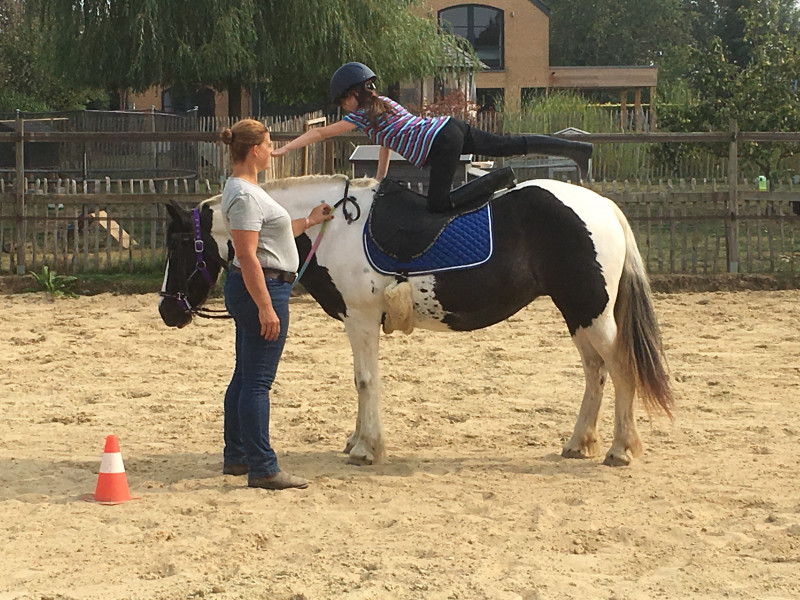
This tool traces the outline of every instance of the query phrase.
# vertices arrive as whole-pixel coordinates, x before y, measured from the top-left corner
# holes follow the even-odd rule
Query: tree
[[[61,73],[68,72],[85,84],[142,91],[154,85],[188,87],[207,84],[219,90],[237,90],[255,84],[267,84],[274,99],[287,102],[324,99],[331,73],[345,61],[356,60],[369,63],[385,84],[406,77],[435,73],[446,60],[446,45],[465,46],[458,39],[439,33],[435,22],[416,13],[417,0],[195,0],[190,3],[170,0],[28,0],[37,3],[46,35],[52,42],[52,56]]]
[[[0,0],[0,112],[12,112],[16,109],[27,111],[40,111],[52,109],[68,109],[75,108],[86,102],[94,93],[90,90],[76,87],[70,83],[54,75],[44,58],[42,38],[33,31],[31,24],[31,16],[26,13],[26,4],[21,0]]]
[[[742,23],[742,37],[733,36],[727,45],[719,36],[712,36],[704,46],[697,46],[692,53],[693,62],[688,74],[688,84],[693,95],[686,104],[659,107],[659,117],[662,128],[677,131],[698,131],[727,130],[731,120],[736,120],[743,131],[800,131],[800,93],[798,89],[798,77],[800,73],[800,41],[796,28],[796,7],[768,0],[752,0],[739,8],[737,13]],[[756,166],[761,174],[773,178],[784,159],[800,151],[800,146],[791,144],[763,143],[740,145],[740,154],[744,160]],[[663,150],[664,158],[674,158],[679,154],[685,155],[698,149],[675,148]],[[724,157],[727,148],[720,146],[711,150]]]
[[[750,45],[745,39],[745,23],[743,11],[752,10],[756,3],[752,0],[682,0],[684,9],[690,20],[692,37],[698,44],[717,36],[727,50],[730,60],[741,67],[745,67],[750,57]],[[778,17],[777,22],[778,27],[787,27],[797,32],[797,19],[796,0],[766,0],[763,4],[776,8]]]
[[[689,22],[680,0],[548,0],[547,4],[551,8],[550,27],[550,64],[555,65],[582,66],[650,65],[659,63],[666,51],[689,43]]]

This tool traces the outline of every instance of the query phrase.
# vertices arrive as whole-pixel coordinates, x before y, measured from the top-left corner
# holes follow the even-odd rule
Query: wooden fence
[[[0,273],[39,272],[44,264],[60,273],[129,271],[156,268],[163,263],[167,216],[163,205],[171,199],[190,206],[219,191],[225,177],[180,177],[144,179],[101,178],[90,179],[27,177],[21,168],[27,144],[51,140],[61,144],[192,144],[220,174],[227,171],[225,154],[215,142],[221,124],[215,121],[208,131],[176,132],[128,132],[120,142],[120,135],[103,132],[26,132],[22,122],[15,133],[0,133],[0,143],[13,143],[17,153],[16,178],[0,180]],[[753,182],[741,180],[736,170],[737,144],[743,141],[800,141],[800,133],[740,133],[734,129],[730,132],[673,134],[596,134],[583,137],[597,145],[687,142],[729,142],[728,176],[718,180],[638,182],[595,181],[588,185],[617,202],[631,221],[647,268],[652,273],[712,274],[725,272],[798,274],[800,245],[800,186],[788,181],[773,189],[759,192]],[[343,136],[273,162],[273,176],[280,177],[318,172],[351,172],[347,158],[357,144],[366,142],[365,136]],[[276,146],[295,137],[311,121],[322,123],[323,115],[283,125],[270,124]]]

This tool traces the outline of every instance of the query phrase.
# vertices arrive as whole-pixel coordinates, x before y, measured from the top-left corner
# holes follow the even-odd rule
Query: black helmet
[[[367,81],[376,79],[376,75],[370,68],[363,64],[358,62],[349,62],[338,68],[332,77],[330,84],[330,100],[335,103],[339,101],[344,94],[351,88]]]

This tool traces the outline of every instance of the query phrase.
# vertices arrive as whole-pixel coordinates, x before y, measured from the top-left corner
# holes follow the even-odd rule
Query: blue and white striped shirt
[[[365,111],[359,110],[349,113],[342,119],[354,124],[365,133],[374,142],[395,151],[411,163],[420,168],[424,165],[436,136],[451,117],[434,117],[426,118],[413,115],[399,104],[386,97],[380,96],[392,109],[379,117],[377,127],[372,126]]]

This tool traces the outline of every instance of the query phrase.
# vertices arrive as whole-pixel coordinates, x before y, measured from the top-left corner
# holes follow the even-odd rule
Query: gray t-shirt
[[[260,187],[237,177],[232,177],[226,182],[222,195],[222,211],[228,230],[259,231],[257,254],[261,266],[292,272],[296,272],[299,265],[299,258],[291,226],[291,219],[289,213],[273,199]],[[239,259],[234,257],[233,264],[240,267]]]

